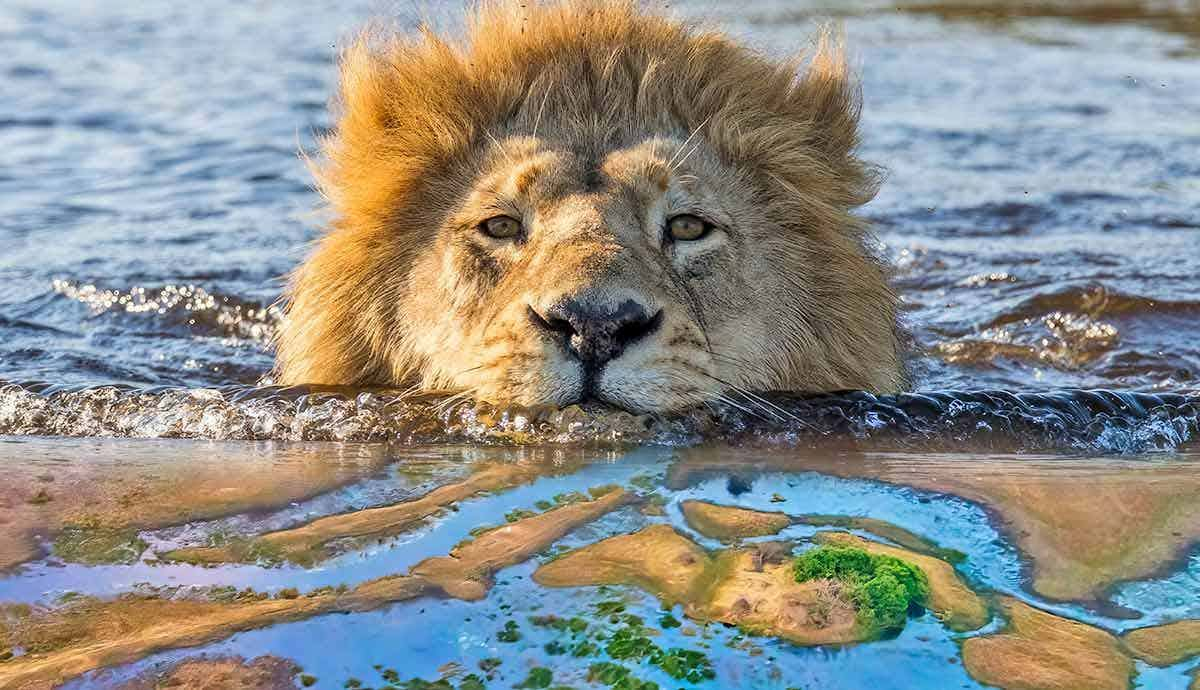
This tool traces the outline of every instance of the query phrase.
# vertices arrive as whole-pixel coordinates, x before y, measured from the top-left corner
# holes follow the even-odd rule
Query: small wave
[[[1028,318],[1016,323],[1011,323],[986,329],[972,336],[936,344],[937,352],[949,363],[975,365],[1001,358],[1017,359],[1042,363],[1062,369],[1075,369],[1099,359],[1119,343],[1119,331],[1114,325],[1080,314],[1055,311],[1037,318]]]
[[[1166,314],[1200,314],[1200,302],[1163,300],[1128,294],[1113,290],[1098,281],[1037,294],[1021,302],[985,324],[984,328],[991,328],[1036,317],[1051,312],[1076,313],[1095,318],[1105,315],[1111,316],[1140,315],[1160,316]]]
[[[1161,300],[1115,291],[1100,283],[1095,282],[1031,296],[1008,307],[979,326],[979,331],[952,335],[930,345],[942,359],[950,364],[972,366],[988,365],[999,359],[1033,362],[1065,371],[1079,370],[1095,363],[1111,353],[1119,353],[1122,347],[1131,352],[1130,345],[1121,343],[1121,328],[1140,319],[1162,320],[1169,317],[1200,315],[1200,302]],[[975,274],[960,282],[959,286],[971,288],[1017,283],[1016,279],[1008,273]]]
[[[306,441],[385,441],[411,443],[629,444],[691,445],[711,441],[772,446],[844,445],[859,446],[992,449],[1068,449],[1122,453],[1180,449],[1200,434],[1200,396],[1180,394],[1147,394],[1100,391],[1065,391],[1049,394],[1017,394],[1005,392],[947,392],[877,396],[861,392],[804,397],[748,395],[736,405],[718,405],[670,419],[607,409],[503,407],[430,396],[405,396],[381,392],[315,391],[295,388],[145,389],[106,387],[66,390],[38,385],[0,385],[0,434]]]
[[[229,296],[216,295],[194,285],[169,285],[159,288],[134,287],[127,290],[103,289],[91,284],[83,284],[62,280],[54,280],[51,288],[58,294],[86,305],[94,315],[118,312],[142,315],[152,315],[165,319],[171,324],[184,326],[203,335],[244,339],[266,344],[272,341],[282,317],[282,310],[276,306],[263,307],[259,304]]]

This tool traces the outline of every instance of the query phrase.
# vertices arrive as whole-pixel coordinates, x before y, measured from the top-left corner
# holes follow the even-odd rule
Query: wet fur
[[[368,32],[343,52],[336,126],[313,169],[336,219],[289,284],[287,321],[278,342],[277,379],[282,383],[369,385],[461,390],[486,399],[567,405],[581,397],[583,372],[556,344],[530,328],[526,310],[583,291],[607,301],[633,296],[666,314],[661,331],[608,365],[595,393],[602,400],[636,410],[674,410],[729,396],[733,390],[895,390],[905,385],[896,332],[896,301],[881,266],[864,247],[864,224],[850,212],[875,195],[875,171],[855,157],[859,100],[840,48],[823,36],[806,58],[782,64],[758,55],[723,35],[664,18],[622,0],[569,0],[559,3],[488,2],[476,11],[463,38],[448,38],[425,30],[411,37]],[[662,241],[667,215],[698,210],[720,223],[720,235],[692,246]],[[498,244],[477,232],[477,223],[500,212],[523,220],[530,235],[521,243]]]

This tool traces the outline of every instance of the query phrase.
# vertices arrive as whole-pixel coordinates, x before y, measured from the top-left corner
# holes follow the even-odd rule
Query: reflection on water
[[[1200,598],[1179,594],[1200,575],[1191,556],[1200,536],[1200,458],[1192,454],[1138,458],[744,449],[719,446],[639,449],[626,454],[557,448],[344,446],[340,444],[253,446],[176,441],[156,461],[141,441],[109,441],[94,446],[100,457],[142,458],[127,464],[79,460],[80,442],[35,441],[8,447],[53,489],[54,510],[88,529],[134,527],[139,546],[134,561],[88,562],[46,533],[47,554],[30,553],[0,581],[0,600],[34,607],[6,606],[0,632],[15,656],[0,664],[0,683],[71,678],[101,665],[109,668],[79,679],[79,687],[107,687],[184,658],[274,655],[297,662],[324,687],[342,687],[347,678],[379,678],[376,664],[432,681],[452,662],[472,673],[484,659],[500,659],[494,686],[511,688],[536,667],[552,668],[558,683],[580,683],[596,664],[613,664],[662,687],[674,687],[673,666],[653,654],[629,656],[613,639],[645,639],[657,649],[701,652],[715,677],[695,676],[686,686],[726,687],[737,679],[758,688],[806,677],[821,687],[854,688],[883,663],[894,664],[882,688],[993,684],[1009,670],[994,660],[1011,657],[1047,680],[1064,671],[1053,660],[1069,656],[1098,662],[1074,671],[1104,687],[1126,687],[1122,669],[1146,668],[1146,675],[1182,688],[1185,666],[1200,625],[1164,625],[1200,618]],[[793,583],[788,552],[802,553],[821,544],[865,548],[913,563],[927,575],[931,590],[923,612],[883,638],[862,623],[862,602],[819,583],[806,589]],[[180,460],[201,475],[229,464],[229,476],[246,476],[247,463],[272,466],[280,487],[275,501],[235,485],[183,494],[168,479]],[[121,511],[98,501],[92,483],[126,484],[133,478],[141,505],[170,504],[168,512]],[[330,491],[308,498],[306,466],[343,468]],[[616,599],[621,611],[598,616],[595,605]],[[227,505],[214,510],[210,495],[232,492]],[[1033,661],[1010,644],[1046,650]],[[95,626],[104,620],[125,621],[101,636]],[[771,518],[748,531],[744,522],[756,514]],[[663,628],[661,605],[679,622]],[[199,458],[215,449],[217,462],[206,466]],[[1007,630],[1002,615],[1027,622]],[[822,597],[843,602],[826,614]],[[710,535],[729,519],[722,541]],[[192,622],[183,628],[171,622],[182,614]],[[711,507],[698,523],[696,504]],[[414,624],[429,632],[414,642]],[[590,632],[572,631],[574,617]]]

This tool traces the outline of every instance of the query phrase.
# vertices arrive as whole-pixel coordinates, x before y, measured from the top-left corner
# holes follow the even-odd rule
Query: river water
[[[864,89],[864,156],[890,170],[880,196],[861,211],[873,222],[883,252],[892,260],[915,345],[916,388],[925,391],[997,389],[1014,392],[1083,387],[1175,393],[1197,390],[1200,356],[1194,328],[1200,317],[1200,56],[1195,18],[1184,3],[1096,3],[1096,10],[1051,2],[1006,19],[1004,7],[951,3],[903,11],[865,2],[819,6],[760,0],[732,7],[686,4],[676,10],[711,19],[767,51],[801,50],[816,18],[833,16],[845,27]],[[419,17],[452,24],[453,6],[390,7],[375,3],[208,3],[173,7],[135,3],[13,2],[1,7],[0,92],[0,381],[70,386],[253,387],[269,371],[281,279],[301,258],[324,218],[298,154],[330,123],[325,105],[334,84],[336,45],[367,20],[384,15],[403,28]],[[37,432],[38,422],[19,424],[3,403],[18,394],[9,388],[0,397],[0,427]]]
[[[408,29],[422,19],[453,26],[458,4],[360,2],[148,3],[5,0],[0,7],[0,430],[0,456],[14,480],[0,494],[0,561],[0,599],[48,604],[67,591],[111,597],[144,584],[309,589],[385,576],[448,549],[478,527],[562,493],[648,474],[667,507],[663,517],[625,509],[556,546],[574,547],[661,521],[695,537],[677,505],[691,498],[802,515],[837,514],[885,520],[967,554],[958,572],[979,590],[1006,595],[1112,632],[1200,616],[1198,445],[1200,400],[1200,10],[1186,0],[902,3],[757,0],[735,3],[671,2],[671,12],[709,19],[769,53],[797,51],[821,17],[842,23],[864,92],[864,156],[889,171],[879,197],[862,209],[893,268],[913,344],[914,395],[750,398],[670,420],[593,410],[528,410],[395,397],[384,392],[284,390],[269,381],[282,277],[298,263],[326,220],[299,155],[327,128],[338,44],[373,17]],[[495,654],[524,667],[549,662],[534,631],[518,652],[495,646],[475,621],[520,601],[562,610],[596,604],[605,593],[537,590],[529,563],[515,566],[483,603],[410,604],[265,628],[202,648],[207,654],[301,658],[327,688],[378,663],[407,664],[412,676],[436,678],[447,660],[472,665]],[[551,443],[586,467],[563,476],[558,455],[532,486],[487,498],[386,547],[351,546],[323,568],[163,565],[152,553],[212,541],[215,534],[270,532],[326,515],[397,503],[454,480],[472,463],[515,461],[494,445]],[[926,615],[889,642],[811,650],[772,641],[751,655],[734,632],[715,632],[716,687],[982,687],[955,660],[960,639]],[[54,525],[75,525],[82,504],[136,529],[144,551],[128,563],[71,562],[55,544]],[[1184,688],[1189,668],[1136,662],[1140,687]],[[78,681],[106,688],[187,655],[175,652]],[[699,474],[670,475],[715,441],[721,449]],[[1043,564],[1091,562],[1088,587]],[[654,600],[628,591],[629,609],[657,618]],[[204,509],[178,508],[196,499],[179,486],[203,486]],[[1075,537],[1091,529],[1115,534],[1110,545]],[[259,493],[246,486],[249,474],[279,482]],[[313,642],[329,638],[354,648],[340,654]],[[581,684],[588,673],[572,660],[566,678]],[[430,629],[437,632],[416,647],[402,642]],[[525,675],[512,671],[495,687],[509,687]],[[793,528],[785,536],[806,540],[813,530]]]

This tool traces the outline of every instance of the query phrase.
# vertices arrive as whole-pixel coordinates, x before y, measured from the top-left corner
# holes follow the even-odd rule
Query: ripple
[[[936,350],[946,362],[963,365],[980,365],[999,358],[1008,358],[1042,363],[1062,369],[1075,369],[1095,361],[1115,348],[1119,342],[1119,330],[1111,324],[1096,320],[1086,315],[1056,311],[1036,318],[1028,318],[1016,323],[986,329],[973,336],[936,344]]]
[[[161,317],[173,324],[183,324],[193,331],[205,335],[240,338],[266,344],[273,340],[283,313],[277,306],[264,307],[258,304],[233,297],[213,294],[196,285],[170,285],[160,288],[133,287],[126,291],[100,288],[94,285],[55,280],[52,284],[53,292],[86,305],[93,315],[120,313]]]
[[[691,445],[713,441],[784,447],[827,445],[940,448],[1003,449],[1069,449],[1119,453],[1176,450],[1193,441],[1200,430],[1200,396],[1079,391],[1038,394],[957,391],[879,396],[861,392],[804,397],[778,395],[746,396],[737,407],[718,404],[670,419],[603,408],[574,406],[566,408],[503,406],[461,401],[456,397],[406,396],[391,393],[268,387],[207,389],[100,387],[68,390],[39,384],[0,384],[0,434],[240,440],[446,442],[619,445],[634,444]]]

